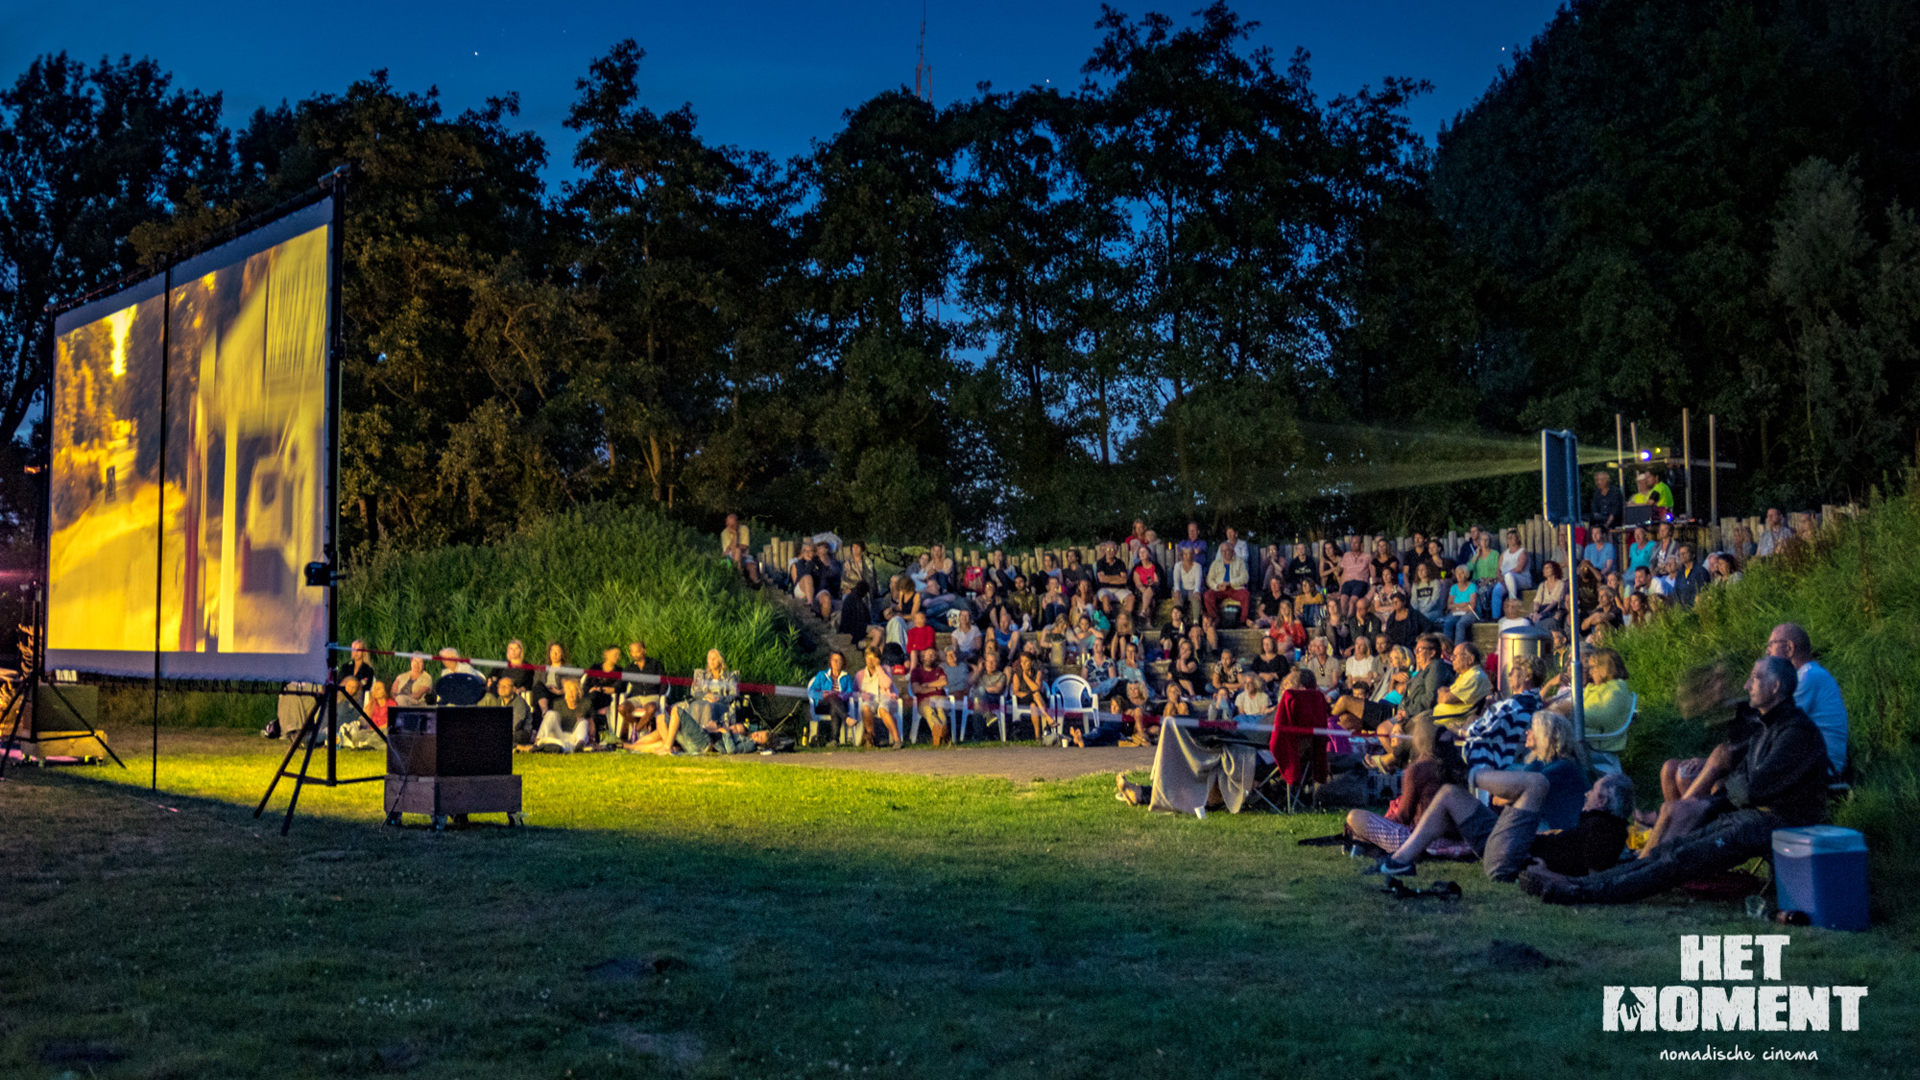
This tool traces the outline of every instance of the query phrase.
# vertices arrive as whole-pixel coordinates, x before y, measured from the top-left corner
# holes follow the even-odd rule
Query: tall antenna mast
[[[923,16],[920,28],[919,49],[915,72],[915,96],[930,105],[932,101],[932,66],[927,62],[925,53],[926,13],[926,0],[923,0]]]

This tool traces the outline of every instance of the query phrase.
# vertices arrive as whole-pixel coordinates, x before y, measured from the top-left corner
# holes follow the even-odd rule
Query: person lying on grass
[[[1528,760],[1517,770],[1487,770],[1476,775],[1475,786],[1506,807],[1498,812],[1481,803],[1464,784],[1448,784],[1440,789],[1408,838],[1373,869],[1389,877],[1415,874],[1417,861],[1432,842],[1454,831],[1480,856],[1487,876],[1498,881],[1513,880],[1528,862],[1534,836],[1542,823],[1553,829],[1576,829],[1587,786],[1584,773],[1574,756],[1571,724],[1554,712],[1543,710],[1534,713],[1526,741]]]
[[[1798,677],[1791,662],[1777,656],[1763,656],[1754,666],[1747,682],[1748,703],[1738,711],[1722,767],[1708,759],[1710,769],[1697,778],[1711,794],[1697,813],[1698,827],[1683,834],[1670,828],[1652,853],[1607,870],[1577,878],[1559,874],[1540,864],[1531,866],[1519,877],[1523,890],[1550,903],[1611,903],[1636,901],[1703,875],[1723,871],[1755,857],[1768,856],[1774,829],[1815,825],[1825,817],[1830,768],[1820,731],[1792,699]]]

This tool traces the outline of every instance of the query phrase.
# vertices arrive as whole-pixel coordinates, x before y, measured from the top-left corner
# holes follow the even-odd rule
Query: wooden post
[[[1625,446],[1623,432],[1623,418],[1620,413],[1616,413],[1616,479],[1617,489],[1623,502],[1626,498],[1624,472]],[[1616,523],[1616,527],[1623,527],[1625,523],[1623,514],[1622,520]]]
[[[1687,464],[1687,521],[1693,521],[1693,429],[1691,425],[1692,415],[1685,409],[1680,409],[1680,456]]]
[[[1709,520],[1718,520],[1717,505],[1717,483],[1718,469],[1716,427],[1716,416],[1709,413],[1708,424],[1709,474],[1710,502]]]

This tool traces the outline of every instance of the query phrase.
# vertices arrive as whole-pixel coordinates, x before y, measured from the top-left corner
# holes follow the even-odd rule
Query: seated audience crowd
[[[1637,702],[1622,659],[1605,638],[1739,575],[1743,561],[1775,555],[1794,537],[1772,510],[1758,539],[1740,535],[1705,559],[1668,524],[1628,525],[1633,509],[1672,505],[1656,479],[1644,476],[1630,501],[1599,480],[1573,568],[1529,554],[1513,530],[1500,537],[1475,526],[1457,551],[1421,533],[1402,551],[1385,541],[1253,546],[1230,527],[1216,544],[1194,523],[1170,546],[1138,520],[1124,539],[1043,559],[1030,576],[997,551],[970,567],[936,544],[888,575],[863,547],[825,534],[801,545],[787,567],[762,566],[750,551],[746,527],[730,516],[721,546],[750,585],[779,588],[853,642],[806,685],[807,739],[904,748],[924,726],[931,744],[996,734],[1058,745],[1161,745],[1157,761],[1180,763],[1147,787],[1116,778],[1122,801],[1202,814],[1210,804],[1237,809],[1268,779],[1340,784],[1390,804],[1384,814],[1355,809],[1347,818],[1347,841],[1378,850],[1377,873],[1409,876],[1424,857],[1480,858],[1487,874],[1553,902],[1629,900],[1764,854],[1771,829],[1821,820],[1829,783],[1847,772],[1847,712],[1801,627],[1781,625],[1754,666],[1722,740],[1707,757],[1669,762],[1661,775],[1662,805],[1630,852],[1635,793],[1618,768]],[[480,704],[510,707],[520,748],[561,754],[614,748],[651,754],[756,752],[776,742],[744,709],[739,677],[715,649],[683,689],[628,677],[664,674],[641,641],[606,649],[597,665],[570,676],[565,648],[551,642],[539,667],[513,641]],[[448,649],[432,674],[422,658],[382,683],[358,641],[342,676],[377,726],[390,708],[431,702],[437,675],[474,672]],[[1475,626],[1494,621],[1546,646],[1499,662],[1475,644]],[[1575,738],[1571,640],[1584,641],[1580,700],[1585,739]]]

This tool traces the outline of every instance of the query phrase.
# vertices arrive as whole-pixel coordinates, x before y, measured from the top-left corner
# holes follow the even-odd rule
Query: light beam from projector
[[[1254,484],[1271,492],[1267,504],[1354,495],[1538,472],[1542,465],[1538,443],[1532,439],[1493,437],[1466,433],[1393,430],[1367,426],[1308,423],[1299,425],[1303,453],[1298,463],[1254,474]],[[1581,447],[1581,464],[1611,462],[1615,453],[1596,447]]]

